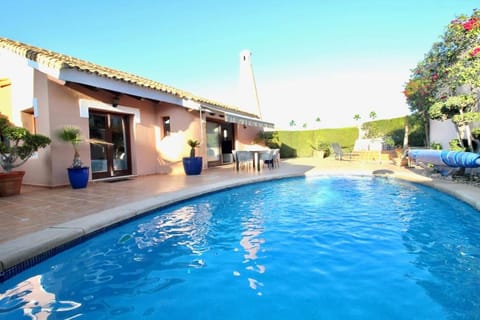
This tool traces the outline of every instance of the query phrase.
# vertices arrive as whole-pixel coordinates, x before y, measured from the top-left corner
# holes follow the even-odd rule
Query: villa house
[[[253,143],[258,132],[274,125],[261,119],[257,115],[232,106],[197,96],[189,92],[132,74],[98,65],[90,62],[4,38],[0,38],[0,113],[7,116],[14,124],[27,128],[32,132],[52,137],[52,144],[39,152],[35,158],[28,161],[21,169],[27,171],[23,183],[46,186],[68,185],[66,169],[71,163],[73,156],[72,148],[54,137],[56,131],[66,125],[73,125],[80,128],[85,138],[103,140],[110,144],[94,144],[84,143],[80,145],[80,155],[85,165],[90,166],[90,180],[96,180],[122,176],[177,173],[182,169],[182,157],[188,156],[187,139],[198,139],[201,144],[196,154],[203,157],[204,168],[220,165],[231,161],[232,150],[245,148]]]

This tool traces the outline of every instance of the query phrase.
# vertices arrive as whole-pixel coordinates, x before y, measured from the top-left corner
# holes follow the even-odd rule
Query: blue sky
[[[478,0],[377,0],[215,1],[211,0],[139,1],[116,0],[92,1],[36,1],[19,0],[2,3],[0,15],[0,36],[70,55],[99,64],[130,72],[222,102],[236,104],[238,100],[239,54],[242,49],[252,50],[252,59],[263,117],[281,127],[287,127],[292,119],[300,126],[306,122],[307,128],[355,125],[353,115],[358,114],[366,121],[370,112],[374,110],[380,119],[404,115],[409,112],[401,92],[411,70],[443,32],[449,21],[459,14],[471,14],[479,5]]]

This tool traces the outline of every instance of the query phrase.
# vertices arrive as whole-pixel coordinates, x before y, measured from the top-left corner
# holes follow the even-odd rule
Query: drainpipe
[[[202,163],[203,170],[207,168],[207,162],[206,155],[204,151],[205,149],[206,151],[206,147],[204,144],[204,128],[203,123],[204,123],[202,110],[202,106],[200,104],[199,108],[200,126],[200,144],[202,152],[202,156],[204,159],[204,161]]]

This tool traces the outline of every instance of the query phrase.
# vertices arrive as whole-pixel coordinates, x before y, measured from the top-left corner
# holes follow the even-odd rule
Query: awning
[[[228,112],[224,112],[226,122],[236,123],[247,126],[252,126],[268,128],[274,128],[274,124],[258,119],[246,116],[245,116],[234,114]]]
[[[267,128],[274,128],[274,124],[269,122],[264,121],[260,119],[227,111],[223,109],[217,107],[211,106],[203,106],[199,107],[206,112],[216,112],[224,115],[225,122],[236,123],[247,126],[253,126]]]

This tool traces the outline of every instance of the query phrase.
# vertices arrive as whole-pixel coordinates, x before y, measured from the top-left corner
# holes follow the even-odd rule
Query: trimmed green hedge
[[[364,123],[363,128],[366,132],[366,138],[370,138],[381,137],[386,138],[388,137],[392,139],[394,146],[402,146],[405,132],[405,125],[406,117],[398,117],[400,118],[395,118],[383,120],[372,121]],[[409,130],[409,146],[425,146],[423,124],[420,118],[415,116],[408,116]]]
[[[349,149],[353,149],[354,143],[358,136],[358,128],[354,127],[349,128],[333,129],[306,130],[304,131],[278,131],[279,139],[281,143],[280,151],[283,158],[302,157],[311,157],[313,153],[312,145],[314,146],[323,143],[327,143],[338,142],[343,147]]]
[[[335,142],[340,144],[345,151],[349,152],[353,149],[355,142],[358,137],[358,127],[347,127],[346,128],[291,131],[283,131],[265,132],[261,138],[265,140],[267,145],[272,148],[280,148],[281,158],[310,157],[314,154],[312,146],[317,146],[321,143],[331,144]],[[397,146],[403,145],[403,141],[405,129],[405,117],[393,118],[393,119],[373,121],[365,123],[363,129],[368,131],[367,137],[381,137],[388,138]],[[423,126],[415,116],[409,116],[409,146],[424,146],[424,139]]]

